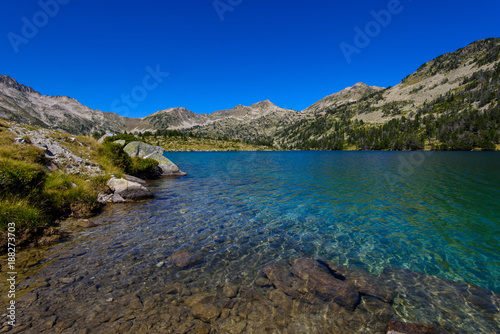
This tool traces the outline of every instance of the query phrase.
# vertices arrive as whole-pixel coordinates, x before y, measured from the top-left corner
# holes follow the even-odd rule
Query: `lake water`
[[[156,197],[144,202],[111,206],[92,221],[98,226],[75,233],[72,240],[48,249],[46,258],[21,280],[19,290],[28,292],[19,300],[19,316],[24,325],[15,328],[14,333],[51,333],[56,330],[77,334],[85,327],[88,333],[192,333],[241,333],[320,333],[331,332],[382,333],[389,319],[395,319],[440,327],[444,333],[494,333],[500,326],[500,297],[489,290],[500,293],[500,154],[492,152],[169,152],[167,156],[189,175],[184,177],[161,179],[148,184]],[[332,262],[378,275],[398,296],[388,304],[364,294],[354,313],[334,305],[299,301],[310,292],[287,292],[263,283],[263,267],[270,263],[284,263],[301,256]],[[192,264],[179,267],[174,256],[185,251],[197,258]],[[236,299],[225,287],[229,283],[240,287]]]
[[[245,263],[257,267],[272,259],[288,259],[301,253],[368,270],[376,274],[386,267],[400,267],[458,281],[468,282],[500,293],[500,154],[493,152],[244,152],[225,153],[168,153],[168,157],[188,173],[187,177],[158,182],[154,190],[161,197],[146,205],[157,208],[158,212],[151,218],[158,221],[177,219],[187,222],[178,233],[187,235],[186,242],[194,242],[201,248],[216,241],[224,246],[213,254],[215,262],[223,259],[228,252],[228,248],[237,248]],[[164,201],[164,207],[157,204]]]

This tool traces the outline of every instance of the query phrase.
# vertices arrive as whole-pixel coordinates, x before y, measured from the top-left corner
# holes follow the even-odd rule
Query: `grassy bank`
[[[100,173],[93,175],[68,173],[71,162],[67,166],[60,164],[57,169],[47,167],[51,165],[51,159],[47,158],[44,150],[32,144],[29,137],[17,138],[9,129],[11,124],[0,120],[0,253],[6,253],[6,231],[9,223],[14,223],[16,228],[16,246],[36,245],[56,241],[62,237],[55,228],[57,220],[65,217],[84,218],[90,217],[101,211],[101,205],[97,200],[99,194],[108,192],[106,183],[112,174],[120,178],[125,174],[148,178],[159,164],[154,160],[129,157],[123,150],[122,146],[108,141],[100,145],[94,138],[82,136],[76,137],[53,131],[43,130],[45,135],[76,156],[85,159],[84,164],[93,164]],[[32,127],[22,127],[26,129],[37,130]]]

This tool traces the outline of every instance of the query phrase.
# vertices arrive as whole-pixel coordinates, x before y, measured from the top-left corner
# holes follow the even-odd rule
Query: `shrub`
[[[110,160],[111,163],[125,171],[129,169],[132,165],[132,161],[130,157],[123,149],[121,145],[110,142],[105,142],[99,149],[99,153],[103,155]]]
[[[158,166],[158,161],[151,159],[145,159],[138,157],[132,157],[132,163],[130,167],[126,172],[131,175],[141,178],[146,179],[153,179],[159,177],[161,174],[161,170]]]
[[[131,142],[136,141],[143,141],[132,134],[128,134],[124,133],[125,134],[119,134],[114,136],[106,137],[104,140],[105,143],[113,142],[117,140],[125,140],[125,145]]]

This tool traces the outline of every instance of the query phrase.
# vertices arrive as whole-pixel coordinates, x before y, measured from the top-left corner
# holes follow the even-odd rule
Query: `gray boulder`
[[[166,151],[158,146],[154,146],[138,141],[134,141],[136,142],[131,142],[124,147],[124,151],[132,157],[149,158],[158,161],[160,167],[162,171],[162,175],[179,176],[183,176],[187,174],[181,171],[180,171],[178,167],[167,158],[162,155]]]
[[[122,201],[120,199],[135,201],[133,200],[140,200],[154,197],[154,195],[146,188],[140,184],[135,182],[131,182],[123,178],[117,179],[113,177],[107,182],[107,186],[113,191],[114,195],[112,199],[114,203]]]

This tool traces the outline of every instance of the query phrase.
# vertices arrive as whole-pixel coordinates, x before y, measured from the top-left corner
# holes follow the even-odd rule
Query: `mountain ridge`
[[[218,110],[211,113],[198,114],[183,107],[162,109],[142,118],[130,118],[89,108],[70,97],[44,95],[6,75],[0,75],[0,118],[61,130],[74,134],[90,134],[96,132],[141,132],[171,129],[189,132],[195,135],[219,138],[238,139],[252,143],[267,144],[282,148],[304,147],[298,142],[321,141],[335,133],[339,127],[324,127],[336,123],[350,121],[364,124],[383,125],[394,120],[411,119],[430,104],[442,103],[442,96],[457,97],[461,105],[455,104],[454,109],[444,109],[459,115],[463,110],[476,109],[484,110],[499,103],[490,95],[498,95],[496,69],[500,60],[500,38],[492,38],[474,42],[453,52],[446,53],[425,63],[395,86],[386,88],[368,85],[360,82],[325,97],[300,112],[280,107],[267,100],[257,102],[248,106],[238,105],[230,109]],[[311,126],[322,130],[310,136],[305,135]],[[348,138],[342,138],[338,132],[335,142],[345,142]],[[486,86],[489,96],[481,96]],[[296,129],[302,129],[305,133],[298,133]],[[289,138],[292,132],[296,138]],[[482,87],[478,93],[477,85]]]

